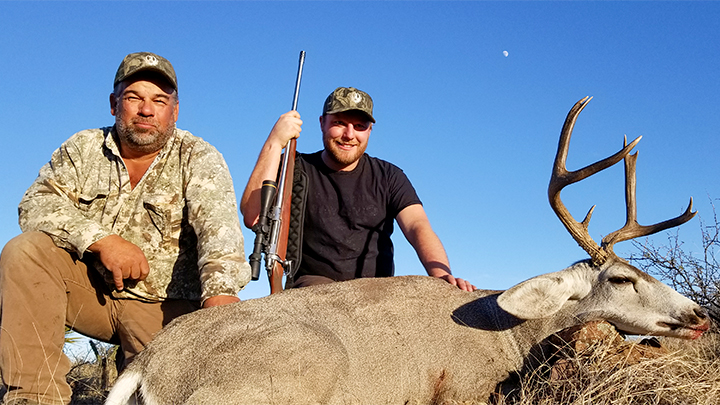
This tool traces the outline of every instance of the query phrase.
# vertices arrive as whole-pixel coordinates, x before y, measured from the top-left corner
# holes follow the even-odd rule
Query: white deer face
[[[572,311],[572,316],[583,322],[594,320],[605,320],[615,325],[617,329],[631,334],[667,336],[691,339],[699,337],[709,326],[709,320],[705,312],[700,306],[654,278],[621,260],[615,259],[600,267],[592,266],[588,261],[578,263],[564,270],[534,277],[511,288],[498,297],[498,303],[504,310],[521,319],[539,319],[549,317],[562,309]],[[569,302],[574,305],[565,307]]]
[[[697,304],[651,276],[620,260],[613,260],[596,271],[596,276],[590,294],[578,303],[579,316],[583,318],[593,318],[604,319],[615,325],[617,329],[630,334],[666,336],[690,339],[695,339],[709,328],[709,320],[704,310]]]

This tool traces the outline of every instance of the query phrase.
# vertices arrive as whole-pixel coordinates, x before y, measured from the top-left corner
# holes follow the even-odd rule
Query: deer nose
[[[687,325],[704,325],[709,324],[709,316],[707,311],[699,305],[695,305],[691,312],[689,311],[685,312],[678,317],[679,321]]]

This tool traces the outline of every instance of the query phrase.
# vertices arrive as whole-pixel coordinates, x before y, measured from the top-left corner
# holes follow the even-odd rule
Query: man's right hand
[[[281,115],[273,127],[268,138],[267,142],[279,146],[280,148],[284,148],[292,138],[298,138],[302,129],[302,122],[300,115],[297,111],[292,110],[282,115]]]
[[[103,265],[112,272],[115,286],[121,292],[124,288],[123,279],[140,280],[144,280],[147,276],[149,272],[149,267],[148,262],[142,250],[136,245],[117,235],[110,235],[101,239],[89,246],[88,251],[95,253]]]
[[[241,199],[240,209],[246,226],[251,229],[258,220],[260,209],[260,195],[263,181],[276,179],[280,165],[282,151],[292,138],[298,138],[302,129],[302,121],[297,111],[292,110],[280,116],[273,127],[259,154],[258,160],[251,174]]]

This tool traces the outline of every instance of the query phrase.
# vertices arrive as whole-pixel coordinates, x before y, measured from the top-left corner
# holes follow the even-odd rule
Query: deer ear
[[[548,317],[557,312],[570,298],[577,299],[584,297],[590,291],[590,285],[579,277],[574,277],[570,272],[562,271],[535,277],[520,283],[503,292],[498,298],[498,305],[504,310],[520,319],[536,319]]]

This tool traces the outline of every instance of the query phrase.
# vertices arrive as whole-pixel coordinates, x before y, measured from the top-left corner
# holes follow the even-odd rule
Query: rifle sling
[[[308,190],[308,179],[306,174],[302,169],[302,165],[298,164],[299,154],[297,154],[294,169],[292,191],[290,219],[286,256],[286,260],[291,260],[292,264],[286,279],[285,289],[292,288],[294,282],[294,278],[301,263],[302,256],[303,236],[303,228]]]

